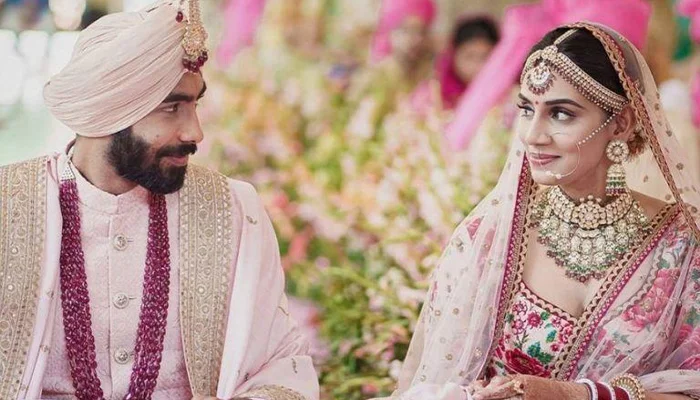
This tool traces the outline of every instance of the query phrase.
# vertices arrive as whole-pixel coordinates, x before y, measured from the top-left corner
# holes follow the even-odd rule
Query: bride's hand
[[[470,392],[472,399],[477,400],[510,400],[527,398],[528,399],[589,399],[589,395],[588,390],[585,385],[573,382],[561,381],[526,375],[514,375],[512,376],[496,377],[486,384],[478,381],[469,386],[473,388]]]
[[[477,381],[468,386],[468,390],[474,400],[501,400],[506,399],[519,398],[524,394],[522,381],[511,376],[497,376],[488,382],[484,381]]]

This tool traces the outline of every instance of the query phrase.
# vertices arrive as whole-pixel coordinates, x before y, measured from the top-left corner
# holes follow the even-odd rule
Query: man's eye
[[[163,109],[163,111],[170,113],[174,113],[178,111],[179,109],[179,104],[176,103]]]

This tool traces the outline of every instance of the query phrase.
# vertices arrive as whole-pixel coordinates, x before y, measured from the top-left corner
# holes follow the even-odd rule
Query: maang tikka
[[[521,76],[521,83],[526,84],[530,91],[539,95],[547,92],[555,82],[555,72],[577,89],[586,98],[610,114],[618,114],[628,103],[627,98],[618,94],[604,86],[589,75],[564,54],[560,52],[558,46],[578,30],[574,28],[564,33],[551,45],[541,50],[535,51],[528,57]]]

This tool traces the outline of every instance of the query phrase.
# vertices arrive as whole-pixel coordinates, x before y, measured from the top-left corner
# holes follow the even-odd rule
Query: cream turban
[[[44,91],[45,103],[54,116],[79,135],[90,137],[101,137],[113,134],[136,123],[156,108],[177,85],[186,70],[183,66],[184,51],[182,44],[186,24],[175,21],[179,10],[165,1],[137,12],[126,12],[111,14],[100,19],[81,32],[69,64],[46,84]]]

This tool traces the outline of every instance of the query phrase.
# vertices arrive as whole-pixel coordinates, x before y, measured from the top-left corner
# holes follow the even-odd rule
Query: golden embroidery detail
[[[179,194],[180,228],[180,309],[185,358],[192,391],[200,395],[215,395],[217,388],[224,344],[228,295],[232,261],[232,223],[231,198],[228,181],[223,175],[194,165],[189,165],[185,183]]]
[[[22,389],[21,382],[26,366],[27,351],[31,343],[39,295],[40,274],[43,258],[46,218],[46,182],[47,158],[43,157],[0,168],[0,399],[16,398]]]
[[[265,385],[256,388],[241,395],[242,398],[262,398],[268,400],[307,400],[304,396],[297,392],[286,387],[274,385]]]

